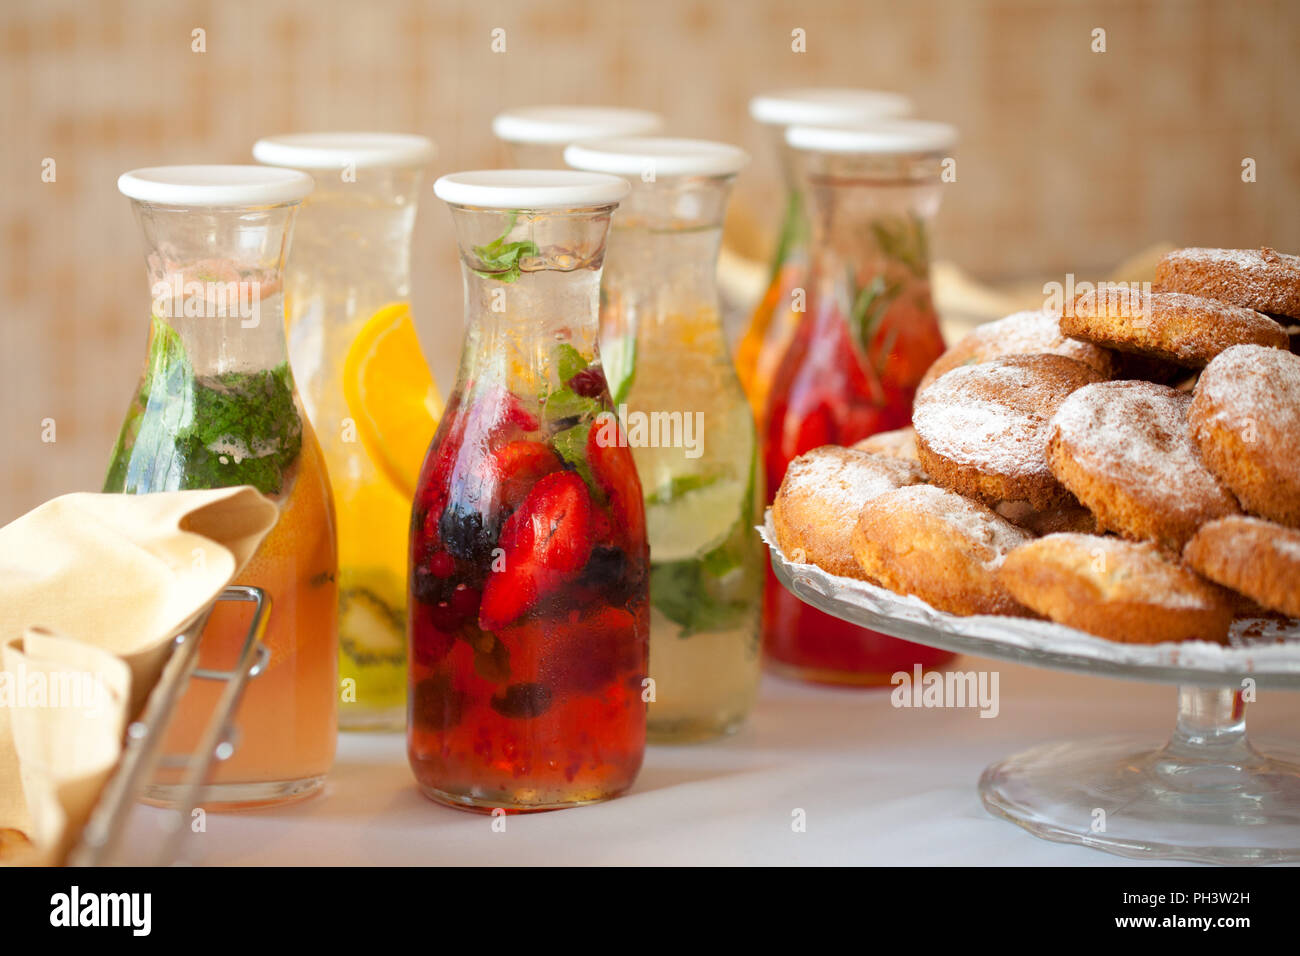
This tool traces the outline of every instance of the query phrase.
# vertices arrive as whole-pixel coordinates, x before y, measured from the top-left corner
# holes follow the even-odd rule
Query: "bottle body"
[[[458,377],[420,476],[410,524],[408,757],[422,792],[436,800],[468,809],[544,810],[608,799],[629,787],[641,766],[645,737],[644,687],[649,619],[645,513],[632,456],[614,414],[597,347],[596,308],[608,209],[591,222],[563,223],[564,215],[514,213],[494,219],[503,236],[529,235],[494,262],[510,261],[507,273],[490,273],[487,246],[462,237],[466,298],[467,332]],[[459,229],[472,230],[491,214],[453,207]],[[594,247],[578,254],[560,236],[585,232]],[[527,248],[530,269],[515,268]]]
[[[340,705],[339,724],[344,729],[398,729],[404,725],[406,684],[406,576],[410,491],[395,482],[358,431],[369,418],[349,406],[348,395],[359,395],[360,383],[346,381],[359,363],[348,356],[366,347],[374,323],[409,320],[410,244],[422,174],[418,168],[362,169],[345,183],[334,170],[318,174],[316,188],[299,215],[299,237],[287,269],[289,354],[310,420],[315,425],[329,471],[338,523],[340,678],[350,690]]]
[[[259,213],[249,213],[237,224],[231,211],[139,210],[151,246],[150,271],[155,293],[146,365],[112,457],[104,491],[141,493],[250,484],[277,502],[281,517],[234,583],[262,587],[273,601],[265,638],[271,656],[265,672],[250,682],[234,721],[239,738],[233,756],[215,766],[209,805],[255,805],[297,798],[318,789],[334,758],[337,680],[337,560],[333,507],[322,452],[299,401],[285,354],[279,263],[292,212],[262,212],[268,267],[246,262]],[[201,638],[199,668],[230,669],[247,634],[251,608],[225,603],[214,608]],[[165,744],[169,752],[192,752],[220,695],[220,684],[195,680],[183,696]],[[166,803],[178,781],[163,770],[147,796]],[[230,230],[244,235],[243,246],[220,241]],[[203,235],[200,259],[190,238]]]
[[[614,226],[602,289],[601,345],[619,371],[611,377],[645,496],[650,555],[650,672],[655,693],[649,707],[649,737],[660,742],[686,742],[733,732],[744,722],[756,699],[760,673],[759,622],[764,561],[757,533],[762,489],[753,419],[730,357],[716,305],[715,272],[722,216],[731,177],[635,185]]]

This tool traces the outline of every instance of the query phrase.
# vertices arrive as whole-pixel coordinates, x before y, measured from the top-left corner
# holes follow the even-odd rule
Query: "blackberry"
[[[507,718],[532,718],[540,716],[548,710],[552,701],[552,693],[549,687],[543,684],[531,682],[508,685],[503,691],[491,698],[490,704],[495,711]]]
[[[455,504],[446,508],[439,521],[439,535],[445,549],[455,557],[478,563],[484,562],[491,554],[494,536],[485,525],[483,516],[477,511],[465,511]]]
[[[411,705],[412,721],[417,728],[438,731],[447,730],[460,722],[464,704],[464,697],[447,676],[433,676],[417,683],[413,690]]]

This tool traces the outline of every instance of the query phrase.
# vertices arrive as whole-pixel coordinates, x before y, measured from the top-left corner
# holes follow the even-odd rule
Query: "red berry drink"
[[[621,180],[584,173],[519,173],[514,186],[529,185],[535,208],[491,209],[498,194],[519,206],[520,189],[465,173],[440,180],[438,194],[452,203],[466,261],[469,323],[458,383],[424,463],[412,515],[409,632],[411,652],[408,745],[410,762],[423,792],[436,800],[471,809],[542,810],[605,800],[628,788],[638,772],[644,750],[649,619],[646,528],[641,492],[632,457],[614,416],[596,345],[596,298],[609,214],[626,188]],[[549,193],[566,190],[568,208],[551,212]]]
[[[927,229],[938,202],[940,164],[947,126],[892,119],[851,129],[827,130],[792,127],[786,139],[800,157],[805,194],[809,197],[813,237],[806,311],[774,378],[767,409],[764,454],[769,504],[793,458],[825,444],[848,446],[872,434],[908,426],[917,383],[944,347],[930,291]],[[895,672],[945,664],[952,654],[913,644],[848,623],[805,604],[779,584],[769,566],[764,606],[764,645],[770,664],[778,671],[811,680],[860,685],[887,685]]]

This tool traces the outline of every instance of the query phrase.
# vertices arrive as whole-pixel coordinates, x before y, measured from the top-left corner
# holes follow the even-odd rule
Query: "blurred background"
[[[725,242],[736,259],[760,262],[769,254],[783,199],[765,131],[748,119],[746,102],[756,91],[790,85],[860,86],[900,91],[914,98],[919,116],[951,121],[961,128],[957,182],[947,187],[935,232],[935,256],[983,284],[1034,288],[1069,271],[1094,280],[1151,244],[1260,246],[1300,253],[1300,3],[1283,0],[1126,0],[1092,3],[1039,0],[658,0],[652,3],[563,0],[542,4],[499,0],[262,0],[238,3],[195,0],[6,0],[0,12],[0,162],[6,187],[0,197],[0,449],[0,523],[63,491],[97,490],[144,358],[149,300],[138,229],[115,178],[134,166],[248,161],[255,138],[279,132],[358,129],[419,132],[435,138],[440,152],[431,174],[505,163],[506,153],[489,132],[491,116],[505,107],[549,103],[641,106],[663,112],[671,134],[721,139],[747,146],[755,159],[738,184]],[[461,337],[460,280],[447,212],[426,187],[414,243],[414,307],[426,351],[444,391],[450,385]],[[190,51],[194,29],[205,30],[206,53]],[[1255,159],[1256,182],[1242,182],[1242,161]],[[41,181],[44,159],[55,159],[57,180]],[[505,30],[505,53],[490,49],[495,28]],[[807,52],[791,51],[795,29],[805,31]],[[1095,28],[1105,29],[1105,53],[1092,52]],[[44,419],[54,419],[57,441],[42,441]]]

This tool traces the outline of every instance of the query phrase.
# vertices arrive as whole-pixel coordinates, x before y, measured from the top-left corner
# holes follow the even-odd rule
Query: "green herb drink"
[[[594,140],[568,148],[565,158],[576,168],[620,174],[631,181],[633,192],[615,217],[601,289],[601,350],[612,395],[637,467],[644,495],[651,564],[651,612],[649,737],[666,742],[701,739],[732,732],[742,724],[755,700],[759,674],[759,617],[764,564],[761,543],[755,530],[760,507],[754,423],[729,355],[718,313],[715,274],[723,214],[732,181],[748,157],[737,148],[709,142],[652,138]]]

